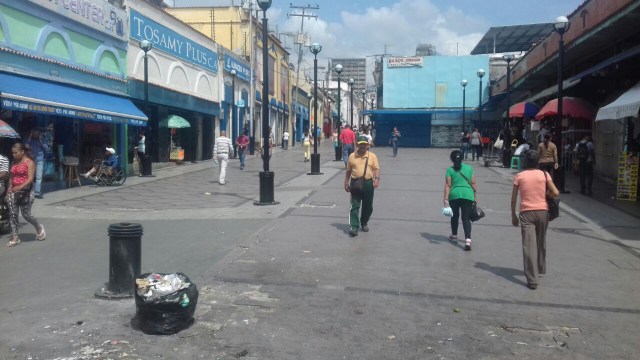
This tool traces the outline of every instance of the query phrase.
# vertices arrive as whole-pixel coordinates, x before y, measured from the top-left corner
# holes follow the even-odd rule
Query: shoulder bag
[[[552,221],[557,218],[559,217],[559,204],[560,200],[558,199],[553,198],[548,195],[547,175],[547,171],[543,171],[545,178],[545,187],[546,191],[545,192],[546,200],[548,207],[548,221]]]
[[[501,138],[502,134],[500,134],[494,143],[494,148],[499,149],[497,150],[502,149],[502,148],[504,144],[504,140]]]
[[[470,216],[470,220],[473,222],[477,221],[484,217],[485,215],[484,211],[478,206],[476,201],[474,201],[472,205],[472,210]],[[473,190],[473,186],[469,180],[462,172],[458,171],[458,172],[468,183],[472,188]]]
[[[365,162],[365,167],[364,171],[363,176],[355,179],[351,178],[349,186],[350,192],[353,195],[359,196],[364,194],[364,186],[365,176],[367,171],[368,165],[368,155]]]

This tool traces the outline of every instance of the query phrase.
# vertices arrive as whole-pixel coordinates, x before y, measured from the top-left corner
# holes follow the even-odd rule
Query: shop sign
[[[423,66],[423,57],[389,57],[388,60],[388,68],[402,67],[406,67]]]
[[[130,38],[138,41],[147,40],[153,44],[153,49],[162,51],[214,73],[218,73],[218,55],[216,52],[196,43],[189,39],[142,15],[132,8],[130,11]]]
[[[617,186],[617,199],[620,200],[637,201],[637,186],[638,182],[639,160],[635,153],[629,153],[623,152],[619,158],[619,168]]]
[[[225,54],[224,69],[225,71],[229,72],[232,70],[236,70],[237,76],[239,78],[246,81],[250,81],[250,68],[229,55]]]
[[[71,20],[90,27],[108,35],[119,39],[123,41],[127,41],[126,24],[127,15],[125,11],[114,6],[108,2],[103,0],[26,0],[63,16]]]
[[[62,107],[36,103],[28,101],[13,99],[6,99],[2,99],[2,107],[6,109],[50,115],[56,115],[94,121],[113,123],[126,123],[130,125],[139,126],[146,125],[146,121],[107,114],[104,114],[90,111],[67,108]]]

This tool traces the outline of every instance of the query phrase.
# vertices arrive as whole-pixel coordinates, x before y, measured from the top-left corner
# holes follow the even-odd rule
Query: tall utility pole
[[[286,15],[289,17],[302,17],[301,26],[299,35],[299,39],[294,40],[298,42],[298,56],[296,70],[296,77],[295,94],[291,94],[291,104],[293,116],[293,121],[296,122],[297,120],[297,106],[293,103],[297,98],[297,94],[299,87],[299,83],[300,67],[302,60],[303,52],[302,50],[303,42],[301,38],[304,33],[304,22],[305,18],[313,18],[318,19],[317,15],[311,13],[307,13],[307,10],[317,10],[320,8],[317,4],[314,6],[309,5],[301,6],[290,4],[290,8],[293,9],[301,10],[301,13],[291,13]],[[289,122],[288,127],[289,127],[289,131],[294,138],[297,135],[292,132],[291,122]],[[297,126],[296,131],[302,130]]]

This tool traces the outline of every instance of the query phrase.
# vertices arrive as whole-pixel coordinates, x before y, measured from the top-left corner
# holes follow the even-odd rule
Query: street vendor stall
[[[175,161],[183,161],[185,157],[185,153],[183,148],[174,141],[174,136],[176,136],[176,129],[190,128],[191,126],[189,122],[185,119],[177,115],[171,115],[166,118],[160,123],[160,127],[168,128],[170,133],[170,143],[169,156],[170,160]]]

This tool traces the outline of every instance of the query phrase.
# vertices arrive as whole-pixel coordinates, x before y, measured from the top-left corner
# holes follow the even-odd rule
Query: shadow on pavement
[[[337,229],[342,231],[346,234],[348,234],[350,230],[350,225],[345,223],[332,223],[331,225],[335,227]]]
[[[490,272],[494,274],[519,285],[526,286],[526,282],[525,282],[515,277],[517,276],[524,277],[524,272],[521,270],[517,270],[512,268],[498,267],[494,267],[486,263],[482,262],[476,262],[475,267],[476,268]]]
[[[424,232],[420,235],[431,243],[434,244],[446,243],[461,249],[465,249],[464,248],[463,244],[459,241],[453,242],[449,241],[448,236],[438,235],[436,235],[429,233]]]

